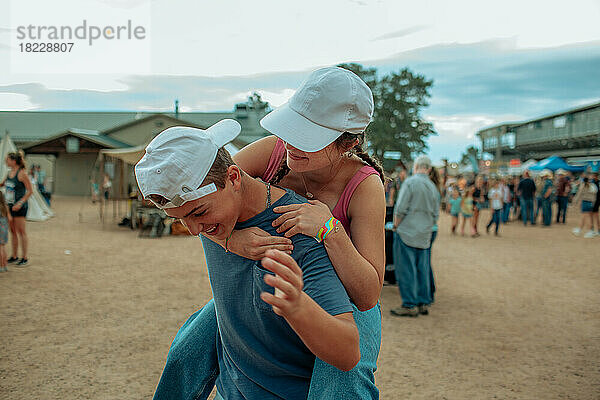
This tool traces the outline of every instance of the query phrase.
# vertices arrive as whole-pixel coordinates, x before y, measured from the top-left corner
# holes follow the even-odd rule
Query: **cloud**
[[[175,99],[179,99],[181,109],[192,111],[231,111],[237,102],[245,101],[252,92],[257,91],[263,95],[263,99],[277,106],[287,101],[304,77],[306,73],[292,73],[288,74],[272,74],[268,76],[231,77],[217,78],[182,76],[130,76],[118,80],[126,89],[122,90],[98,90],[49,88],[38,83],[17,84],[0,86],[0,93],[13,93],[26,96],[32,106],[26,109],[53,110],[123,110],[162,111],[171,110]]]
[[[433,79],[431,105],[427,112],[439,115],[448,115],[481,113],[490,115],[509,114],[518,114],[526,118],[561,110],[581,104],[582,99],[600,99],[600,42],[591,42],[546,49],[516,49],[513,39],[465,44],[451,44],[432,46],[396,55],[387,59],[371,62],[383,73],[397,70],[402,67],[408,67],[414,72],[425,75],[426,79]]]
[[[389,33],[377,37],[371,40],[372,41],[384,40],[403,37],[411,34],[417,32],[424,30],[428,28],[428,26],[424,25],[418,25],[412,27]]]

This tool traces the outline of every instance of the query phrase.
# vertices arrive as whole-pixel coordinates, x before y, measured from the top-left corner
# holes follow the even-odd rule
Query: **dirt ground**
[[[579,220],[579,214],[569,209],[567,226],[525,227],[516,222],[501,227],[501,238],[484,235],[476,239],[449,235],[449,217],[442,215],[439,235],[432,252],[438,290],[430,315],[410,320],[390,316],[389,309],[402,304],[396,287],[384,287],[382,294],[383,336],[377,379],[382,399],[600,399],[600,238],[588,239],[574,237],[569,231]],[[116,226],[116,220],[100,224],[96,208],[77,198],[57,198],[53,205],[58,216],[44,223],[29,223],[30,245],[30,265],[24,268],[9,267],[9,272],[0,274],[0,399],[149,399],[153,394],[171,341],[181,323],[210,298],[210,289],[199,240],[191,237],[167,237],[160,239],[139,239],[134,231]]]

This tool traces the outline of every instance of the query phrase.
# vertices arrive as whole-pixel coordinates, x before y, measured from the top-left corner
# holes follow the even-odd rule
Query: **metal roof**
[[[105,136],[97,131],[81,129],[70,129],[66,131],[23,146],[23,150],[37,146],[41,144],[55,140],[58,138],[69,135],[78,137],[82,139],[86,140],[107,148],[119,148],[132,147],[128,144],[124,143],[109,136]]]
[[[156,115],[163,115],[191,123],[200,126],[207,127],[225,118],[232,118],[238,120],[242,126],[242,134],[252,136],[263,136],[268,134],[255,120],[236,116],[235,112],[217,112],[209,113],[199,112],[179,113],[176,118],[174,113],[117,111],[113,112],[100,111],[96,112],[58,111],[0,111],[0,134],[8,132],[15,141],[20,142],[39,141],[70,130],[88,130],[100,132],[104,134],[121,128],[137,121]]]

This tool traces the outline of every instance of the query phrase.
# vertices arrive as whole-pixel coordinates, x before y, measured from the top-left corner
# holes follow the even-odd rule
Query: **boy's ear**
[[[232,184],[234,189],[237,190],[241,187],[242,173],[241,169],[236,165],[230,165],[227,170],[226,185]]]

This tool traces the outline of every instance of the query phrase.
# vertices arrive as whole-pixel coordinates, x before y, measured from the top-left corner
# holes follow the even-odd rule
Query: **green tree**
[[[462,165],[466,165],[471,163],[471,158],[469,157],[473,157],[478,162],[481,158],[481,153],[479,149],[472,145],[470,145],[462,155],[461,157],[460,164]]]
[[[249,109],[260,110],[265,110],[269,109],[270,106],[268,102],[263,101],[262,98],[261,94],[257,92],[253,92],[253,94],[252,95],[248,97],[247,103],[246,103]]]
[[[380,160],[384,160],[384,152],[389,151],[400,152],[402,160],[412,160],[414,156],[424,152],[428,147],[425,141],[430,135],[436,135],[432,124],[424,120],[421,115],[421,110],[429,105],[427,100],[430,96],[429,91],[433,84],[433,80],[428,80],[422,75],[415,74],[406,68],[378,78],[376,68],[365,68],[359,64],[341,64],[340,67],[345,68],[354,72],[363,79],[373,92],[374,98],[374,111],[373,120],[366,132],[368,147]]]

